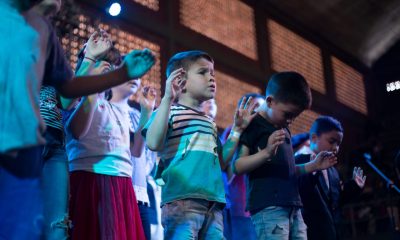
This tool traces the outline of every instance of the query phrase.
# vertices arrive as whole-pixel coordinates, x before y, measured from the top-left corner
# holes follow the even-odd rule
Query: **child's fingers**
[[[150,60],[154,61],[155,59],[155,55],[152,51],[147,48],[146,48],[142,50],[141,49],[140,54],[145,60],[150,61]]]
[[[362,177],[363,173],[360,167],[356,167],[355,170],[356,177],[357,176]]]
[[[243,109],[244,108],[247,97],[243,97],[239,107],[239,109]]]
[[[103,29],[99,28],[99,30],[98,30],[100,34],[101,39],[102,38],[105,38],[107,34],[107,32]]]
[[[282,129],[275,131],[273,134],[278,137],[285,137],[285,131]]]
[[[103,30],[102,35],[105,39],[107,39],[111,41],[111,35],[107,32]]]
[[[183,80],[179,82],[178,86],[182,89],[183,89],[186,83],[186,80]]]
[[[170,78],[171,76],[173,80],[176,76],[180,75],[184,70],[182,69],[184,68],[178,68],[180,69],[177,69],[172,72]]]
[[[100,30],[97,30],[93,32],[89,39],[92,39],[94,41],[98,39],[101,35],[101,34]]]
[[[243,108],[243,109],[247,109],[252,101],[252,97],[250,96],[247,100]]]
[[[167,80],[167,84],[169,81],[169,83],[173,83],[177,81],[178,80],[180,79],[176,78],[179,76],[180,72],[181,71],[177,71],[180,69],[173,71],[170,75]]]
[[[146,49],[142,51],[141,54],[140,54],[143,59],[148,62],[155,62],[155,56],[151,51],[147,49],[146,51]]]
[[[281,144],[284,143],[285,137],[283,136],[284,137],[280,136],[276,136],[274,137],[273,137],[271,142],[272,144],[279,143]]]
[[[143,96],[147,97],[149,90],[149,86],[145,86],[142,88],[142,92]]]
[[[259,104],[256,102],[254,103],[252,103],[248,110],[251,114],[256,108],[257,108]]]
[[[150,95],[155,97],[157,94],[157,92],[155,88],[153,87],[149,87],[149,93]]]
[[[143,88],[146,88],[145,91],[146,94],[145,97],[150,100],[154,100],[155,99],[157,94],[156,93],[156,89],[152,87],[148,86],[147,86]]]

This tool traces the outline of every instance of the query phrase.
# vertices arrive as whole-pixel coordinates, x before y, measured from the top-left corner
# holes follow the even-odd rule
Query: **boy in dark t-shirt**
[[[297,116],[311,105],[311,95],[309,87],[303,76],[294,72],[281,72],[272,76],[268,83],[266,91],[266,102],[258,109],[258,113],[240,138],[238,159],[232,164],[233,172],[237,174],[247,173],[247,204],[246,209],[250,211],[252,220],[255,226],[258,239],[290,239],[306,239],[306,228],[300,212],[301,203],[297,183],[297,175],[327,168],[336,163],[336,157],[331,152],[321,152],[312,162],[301,165],[295,165],[290,133],[288,127]]]

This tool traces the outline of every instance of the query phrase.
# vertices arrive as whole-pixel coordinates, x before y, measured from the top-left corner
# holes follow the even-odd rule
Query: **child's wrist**
[[[172,105],[173,102],[170,97],[166,96],[164,96],[161,100],[160,106],[162,104]]]
[[[310,161],[308,167],[310,170],[310,172],[313,172],[321,170],[321,169],[318,168],[317,163],[315,158],[314,160]]]
[[[242,134],[243,130],[235,126],[231,129],[231,132],[236,132],[240,134]]]
[[[241,132],[240,132],[236,130],[232,129],[229,135],[230,135],[231,138],[235,139],[239,139],[241,135]]]
[[[272,160],[272,156],[271,152],[266,149],[268,148],[265,148],[260,151],[263,153],[264,158],[266,162],[270,162]]]
[[[94,63],[96,63],[96,59],[92,57],[88,56],[86,56],[83,58]]]
[[[97,61],[97,58],[91,54],[87,52],[86,52],[84,56],[84,59],[87,59],[92,61],[95,62]]]

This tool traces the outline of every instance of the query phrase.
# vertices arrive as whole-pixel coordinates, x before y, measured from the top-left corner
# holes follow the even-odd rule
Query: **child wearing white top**
[[[127,99],[138,90],[137,80],[132,80],[112,89],[112,98],[108,101],[104,92],[82,98],[76,109],[68,121],[66,126],[67,146],[66,144],[71,173],[70,178],[71,184],[70,197],[70,216],[72,223],[71,238],[76,239],[144,239],[144,235],[139,214],[134,191],[131,181],[132,171],[131,152],[135,157],[140,155],[144,145],[140,132],[152,112],[155,100],[155,91],[144,92],[141,102],[142,112],[139,125],[135,132],[130,128]],[[111,55],[119,55],[118,51],[115,49],[102,60],[96,62],[96,66],[90,74],[110,71],[118,62],[109,59],[121,59]]]

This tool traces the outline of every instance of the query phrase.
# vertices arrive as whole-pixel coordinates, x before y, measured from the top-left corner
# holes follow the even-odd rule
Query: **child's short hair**
[[[202,51],[197,50],[193,50],[191,51],[187,51],[178,53],[169,59],[166,70],[166,75],[168,78],[170,74],[175,70],[180,68],[184,68],[186,71],[190,65],[191,64],[201,58],[203,58],[213,63],[214,63],[214,61],[211,56],[207,53]]]
[[[310,129],[310,133],[309,131],[310,136],[313,134],[317,134],[315,135],[319,136],[323,133],[332,131],[333,130],[344,133],[343,132],[343,129],[341,123],[337,120],[334,118],[330,116],[320,116],[314,121]]]
[[[300,133],[295,135],[294,134],[291,138],[292,146],[293,149],[297,149],[298,148],[307,141],[308,141],[310,137],[309,133]]]
[[[309,87],[304,77],[300,74],[296,72],[281,72],[273,75],[268,82],[266,90],[266,96],[271,95],[278,101],[285,103],[290,103],[300,107],[302,109],[308,109],[311,104],[311,92]]]

